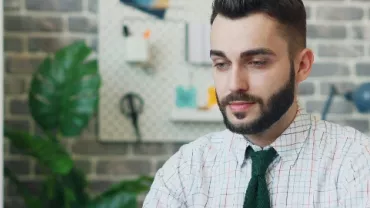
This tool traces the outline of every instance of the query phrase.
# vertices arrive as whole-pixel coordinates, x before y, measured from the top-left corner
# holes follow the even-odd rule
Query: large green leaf
[[[64,189],[64,194],[66,201],[68,201],[73,205],[78,207],[82,207],[82,205],[86,205],[89,202],[90,198],[88,194],[86,189],[88,184],[87,179],[84,173],[75,167],[74,167],[71,172],[67,175],[66,176],[62,176],[60,181],[68,188]]]
[[[97,197],[89,204],[88,208],[130,208],[137,207],[137,195],[144,192],[148,191],[152,182],[153,182],[153,178],[144,176],[134,180],[123,181],[119,183],[114,185],[109,189]]]
[[[44,207],[63,208],[81,208],[85,206],[90,200],[86,190],[87,185],[87,181],[84,174],[77,169],[73,168],[68,175],[61,176],[59,175],[53,175],[49,176],[48,180],[46,180],[43,187],[42,194],[45,199]]]
[[[36,159],[42,164],[48,168],[54,173],[61,174],[66,174],[70,171],[73,166],[73,161],[63,147],[59,144],[55,143],[50,140],[45,139],[38,136],[33,136],[27,133],[17,130],[11,130],[5,127],[4,130],[4,136],[10,139],[11,145],[15,147],[23,153],[27,155],[32,156]]]
[[[130,193],[129,193],[122,191],[123,192],[118,192],[117,194],[109,196],[109,197],[100,198],[99,200],[94,201],[87,206],[86,208],[136,208],[137,206],[137,199],[136,194]]]
[[[37,197],[31,194],[27,187],[19,181],[15,174],[9,169],[6,167],[4,167],[4,176],[8,178],[13,185],[15,185],[16,188],[18,193],[23,197],[24,201],[28,208],[38,208],[42,207],[42,203],[40,199]]]
[[[92,51],[84,42],[76,42],[56,52],[54,57],[47,57],[42,63],[34,74],[32,78],[29,96],[29,104],[31,113],[34,119],[41,128],[47,131],[58,130],[62,135],[67,137],[79,135],[86,126],[97,109],[99,97],[99,89],[101,85],[101,78],[99,74],[97,60],[87,61],[86,60]]]

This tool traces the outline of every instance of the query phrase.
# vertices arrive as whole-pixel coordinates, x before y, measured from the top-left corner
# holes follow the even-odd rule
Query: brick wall
[[[5,55],[5,123],[9,125],[34,132],[39,131],[30,118],[26,100],[31,75],[47,52],[51,52],[75,40],[85,39],[96,51],[97,41],[97,0],[5,0],[4,5],[5,15],[4,19],[5,35],[4,39]],[[355,1],[343,0],[329,1],[305,0],[308,12],[308,32],[309,44],[318,55],[311,76],[300,88],[303,104],[309,112],[319,113],[326,98],[329,83],[336,83],[341,91],[351,89],[359,82],[369,80],[370,74],[370,45],[367,41],[370,37],[369,23],[370,15],[370,0]],[[101,144],[97,142],[94,128],[96,120],[93,120],[80,139],[65,141],[68,150],[72,152],[79,166],[87,173],[91,183],[90,188],[96,192],[100,192],[113,183],[122,179],[136,176],[140,174],[154,173],[163,162],[178,149],[181,144],[157,143],[139,145],[127,144]],[[43,174],[42,168],[38,167],[34,161],[19,154],[5,140],[5,148],[6,164],[21,177],[23,181],[36,189]],[[328,118],[336,122],[352,126],[366,133],[369,132],[369,116],[357,113],[352,105],[340,98],[336,98],[330,114]],[[5,201],[8,207],[21,207],[22,202],[16,194],[13,187],[7,185]]]
[[[370,0],[342,0],[332,1],[322,0],[318,1],[312,0],[303,0],[308,8],[308,44],[314,51],[316,56],[314,65],[310,77],[306,83],[310,90],[308,94],[306,93],[303,97],[305,107],[308,112],[316,113],[320,114],[329,93],[329,84],[335,84],[340,94],[353,89],[361,83],[370,81],[370,49],[369,45],[370,33]],[[344,125],[348,125],[356,128],[364,133],[369,134],[369,115],[358,113],[353,104],[346,101],[343,97],[337,96],[334,100],[332,107],[327,117],[328,120]]]
[[[5,124],[34,132],[39,131],[29,115],[27,104],[27,92],[32,74],[48,52],[52,52],[72,41],[83,39],[96,50],[97,42],[97,0],[5,0],[4,5],[5,15],[4,19],[5,35],[4,39],[5,55]],[[144,144],[140,145],[126,144],[102,144],[97,141],[94,129],[95,123],[95,118],[80,139],[75,141],[71,140],[64,142],[78,164],[88,175],[92,191],[97,192],[103,191],[111,184],[126,178],[131,178],[141,174],[154,173],[163,162],[178,149],[179,144]],[[29,186],[37,190],[44,173],[41,167],[36,166],[35,161],[21,155],[5,141],[5,149],[6,165],[12,169]],[[13,186],[6,185],[6,207],[22,207],[22,201],[17,195]]]

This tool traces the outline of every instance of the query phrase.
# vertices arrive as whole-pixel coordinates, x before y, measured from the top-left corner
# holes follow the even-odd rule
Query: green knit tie
[[[256,152],[249,146],[246,151],[246,156],[251,156],[252,162],[252,176],[250,181],[246,192],[244,204],[243,208],[270,208],[270,198],[268,189],[265,177],[266,171],[269,166],[274,159],[277,155],[276,150],[272,147],[267,150],[258,151]]]

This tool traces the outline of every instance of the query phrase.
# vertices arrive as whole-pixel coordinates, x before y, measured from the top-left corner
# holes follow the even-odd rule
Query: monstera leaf
[[[44,130],[48,132],[55,130],[67,137],[79,135],[83,129],[87,126],[88,122],[95,112],[98,105],[99,95],[99,89],[101,85],[101,79],[98,70],[98,64],[96,60],[85,61],[92,51],[84,42],[76,42],[61,49],[55,53],[54,57],[47,57],[39,67],[32,77],[31,85],[29,93],[29,103],[31,115],[39,126]]]
[[[73,166],[73,162],[72,159],[62,146],[59,144],[43,138],[37,136],[33,136],[27,133],[16,130],[12,130],[8,128],[4,128],[4,136],[10,140],[12,146],[16,147],[20,151],[26,155],[31,156],[54,173],[64,175],[69,173]]]
[[[137,198],[135,194],[131,193],[124,192],[122,191],[110,196],[105,197],[88,205],[87,208],[134,208],[138,207],[137,204]]]
[[[68,175],[50,175],[46,181],[44,181],[42,192],[42,196],[47,197],[45,198],[49,199],[44,201],[43,207],[47,207],[60,208],[71,207],[82,208],[88,203],[90,199],[86,191],[87,185],[87,180],[85,175],[81,171],[74,167]]]
[[[86,208],[128,208],[137,207],[137,195],[141,193],[145,192],[149,189],[151,184],[153,181],[153,177],[142,176],[135,180],[123,181],[119,183],[114,185],[109,189],[97,197],[93,200],[91,202]]]

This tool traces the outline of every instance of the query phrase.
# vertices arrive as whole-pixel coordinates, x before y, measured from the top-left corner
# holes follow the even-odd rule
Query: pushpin
[[[125,37],[131,36],[130,35],[130,33],[128,28],[125,24],[123,27],[123,33]]]
[[[149,38],[151,34],[151,32],[148,28],[144,33],[144,37],[145,39],[149,39]]]

